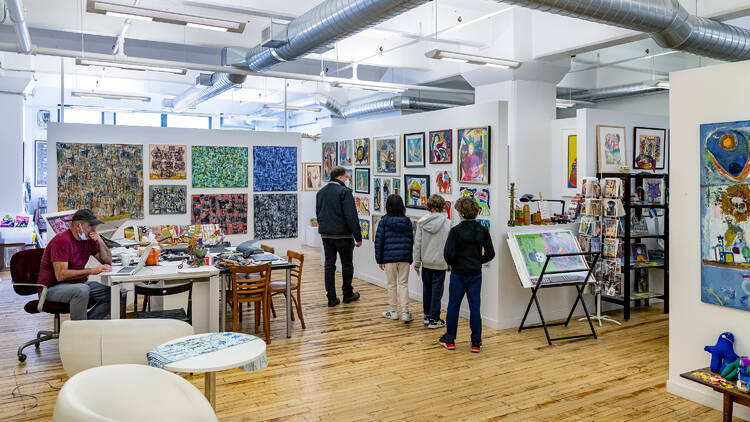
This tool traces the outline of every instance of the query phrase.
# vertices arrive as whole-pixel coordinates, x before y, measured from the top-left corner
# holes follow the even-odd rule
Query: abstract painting
[[[370,194],[370,168],[356,168],[354,171],[354,192],[359,193]]]
[[[351,166],[353,161],[353,142],[350,138],[349,140],[343,140],[338,143],[339,153],[338,157],[339,165],[344,166]]]
[[[430,164],[452,164],[452,129],[447,130],[431,131],[430,130],[428,138],[429,142]]]
[[[187,194],[187,187],[184,185],[149,185],[149,213],[153,215],[162,214],[187,214],[186,208],[187,204],[186,196]]]
[[[598,160],[599,172],[604,173],[613,173],[625,171],[627,164],[627,160],[625,140],[625,128],[616,126],[597,125],[597,138]]]
[[[577,135],[569,135],[567,138],[567,158],[566,163],[567,187],[571,189],[577,189]]]
[[[187,179],[186,169],[187,165],[187,145],[157,145],[151,144],[149,147],[150,169],[150,174],[149,178],[152,180],[171,179]]]
[[[537,282],[547,259],[547,255],[567,253],[577,253],[581,252],[577,239],[570,230],[544,230],[546,231],[509,233],[508,243],[519,277],[524,288],[532,288]],[[582,256],[567,256],[565,257],[551,257],[547,265],[546,271],[584,270],[585,271],[551,275],[545,275],[542,284],[581,281],[585,279],[588,267]],[[594,281],[592,276],[588,282]]]
[[[218,146],[192,146],[192,188],[248,188],[248,147]]]
[[[424,132],[404,134],[404,163],[405,167],[425,167],[425,135]]]
[[[353,190],[353,173],[352,169],[346,169],[346,173],[345,174],[346,180],[345,182],[346,186],[349,190]]]
[[[256,194],[254,197],[254,238],[260,240],[269,239],[292,238],[298,237],[298,199],[296,194],[266,194],[260,195]]]
[[[365,219],[359,219],[361,234],[363,240],[369,240],[370,238],[370,224],[369,220]]]
[[[437,190],[439,194],[452,194],[452,172],[445,170],[441,170],[443,171],[438,171],[435,178],[436,182]]]
[[[143,146],[130,144],[97,144],[75,143],[57,143],[57,176],[58,210],[62,211],[86,208],[91,209],[98,218],[104,221],[126,218],[141,219],[144,215]]]
[[[651,170],[657,169],[664,169],[664,164],[666,137],[666,130],[657,128],[634,127],[633,168]]]
[[[452,201],[450,201],[446,200],[445,203],[444,207],[444,211],[446,215],[447,219],[452,221]]]
[[[400,174],[399,161],[399,136],[389,136],[385,137],[375,138],[375,175],[392,176],[397,176]]]
[[[370,166],[370,138],[359,138],[354,140],[354,164],[358,166],[360,165],[365,166]]]
[[[373,183],[374,187],[373,194],[373,211],[380,211],[384,208],[383,199],[384,198],[383,193],[383,181],[388,179],[374,178]]]
[[[78,210],[70,210],[61,212],[42,215],[43,219],[47,222],[47,226],[54,234],[59,234],[68,230],[72,222],[72,216]]]
[[[485,184],[490,184],[490,126],[485,127],[466,128],[457,130],[458,164],[458,181],[466,183]]]
[[[224,234],[247,234],[248,194],[192,194],[191,219],[191,224],[195,225],[200,224],[218,224]]]
[[[490,194],[488,189],[469,188],[465,187],[459,187],[459,195],[462,197],[468,197],[474,199],[480,207],[481,211],[479,215],[486,216],[490,216]]]
[[[323,181],[326,182],[330,181],[330,174],[332,169],[338,165],[338,161],[337,142],[322,142],[322,152],[323,174]]]
[[[304,185],[304,191],[315,191],[319,190],[322,186],[322,163],[303,163]]]
[[[649,203],[656,204],[660,204],[664,203],[664,191],[663,179],[657,178],[643,178],[643,188],[645,196],[645,201]]]
[[[370,215],[370,202],[369,197],[362,197],[358,196],[356,197],[355,198],[355,203],[358,214],[363,215]]]
[[[430,194],[430,190],[429,175],[404,175],[405,197],[405,204],[407,208],[411,208],[426,209],[427,200]]]
[[[747,177],[750,172],[750,120],[724,123],[700,124],[701,165],[700,171],[701,211],[701,298],[703,302],[750,311],[750,247],[746,239],[750,231],[750,190]]]
[[[253,168],[254,192],[281,191],[297,191],[297,147],[269,146],[253,146]]]

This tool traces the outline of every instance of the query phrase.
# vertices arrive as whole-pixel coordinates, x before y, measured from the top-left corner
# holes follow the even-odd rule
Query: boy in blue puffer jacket
[[[380,269],[386,271],[387,279],[387,286],[390,309],[382,313],[383,317],[395,320],[399,319],[397,308],[397,304],[400,304],[401,320],[407,323],[413,320],[408,308],[408,284],[409,268],[412,261],[413,233],[411,220],[405,216],[405,207],[403,201],[399,195],[390,195],[386,201],[386,214],[379,223],[375,239],[375,257]]]

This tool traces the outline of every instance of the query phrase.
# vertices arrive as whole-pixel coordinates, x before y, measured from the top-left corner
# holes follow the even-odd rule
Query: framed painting
[[[379,178],[374,178],[373,181],[373,211],[381,211],[383,202],[382,203],[383,193],[383,179]]]
[[[150,166],[149,179],[153,180],[172,179],[186,179],[187,157],[187,145],[159,145],[151,144],[149,147]]]
[[[437,192],[440,194],[452,194],[452,184],[453,176],[451,171],[445,170],[437,171],[435,180],[436,182]]]
[[[430,156],[429,160],[430,164],[452,164],[452,129],[445,130],[430,131],[428,136],[429,146],[429,152]]]
[[[367,219],[359,219],[361,234],[363,240],[369,240],[370,238],[370,221]]]
[[[339,165],[344,166],[351,166],[353,162],[353,142],[350,138],[349,140],[343,140],[338,143],[339,153]]]
[[[72,218],[75,213],[77,209],[54,213],[44,214],[43,213],[42,217],[46,222],[48,228],[55,234],[59,234],[64,232],[69,229],[72,222]]]
[[[535,286],[543,269],[548,254],[571,253],[577,253],[581,252],[580,246],[576,238],[570,230],[551,230],[524,232],[512,232],[508,234],[508,245],[523,288],[531,288]],[[574,272],[561,274],[545,275],[542,284],[566,283],[584,280],[587,274],[588,266],[582,256],[551,257],[545,271],[559,271],[568,270]],[[593,275],[587,281],[595,282]],[[579,269],[584,271],[574,271]]]
[[[400,176],[399,158],[399,147],[400,137],[396,135],[374,138],[375,146],[374,150],[375,156],[375,174],[382,176]]]
[[[191,204],[191,224],[195,225],[204,224],[218,224],[224,234],[247,234],[248,194],[193,194]]]
[[[611,173],[628,172],[628,167],[626,149],[626,145],[625,128],[619,126],[597,125],[597,140],[598,162],[599,172],[604,173]]]
[[[660,169],[664,169],[666,138],[666,129],[641,127],[635,127],[633,140],[634,144],[633,149],[633,167],[637,169],[653,170]]]
[[[184,185],[149,185],[149,212],[151,215],[166,214],[187,214],[187,187]]]
[[[430,186],[429,175],[404,175],[405,197],[405,206],[409,208],[426,209],[426,203],[430,193]]]
[[[398,178],[393,178],[392,181],[391,188],[391,192],[392,194],[401,196],[401,180]]]
[[[579,185],[578,170],[578,149],[576,129],[562,129],[560,136],[560,156],[563,160],[560,160],[562,172],[561,173],[561,182],[560,187],[562,196],[575,196],[578,192]]]
[[[372,238],[372,239],[374,243],[375,239],[379,223],[382,218],[382,216],[377,214],[373,214],[372,217],[372,223],[370,227],[371,228]]]
[[[270,239],[295,238],[299,236],[298,225],[298,198],[296,193],[287,193],[283,194],[255,194],[253,200],[253,214],[254,238],[259,240]]]
[[[490,184],[490,126],[483,127],[463,128],[457,130],[458,166],[458,181],[463,183],[486,184]]]
[[[370,201],[369,197],[355,196],[355,204],[357,211],[359,215],[363,215],[370,216]]]
[[[357,166],[370,166],[370,138],[359,138],[354,140],[354,164]]]
[[[323,178],[322,182],[328,182],[330,179],[330,174],[333,168],[338,165],[338,159],[337,142],[322,142],[322,162]]]
[[[191,149],[192,161],[192,188],[248,188],[248,157],[249,147],[223,146],[205,146],[193,145]]]
[[[490,216],[490,193],[488,189],[483,189],[463,187],[459,187],[459,193],[460,197],[466,197],[474,199],[476,203],[480,206],[481,211],[480,211],[479,215],[484,216]]]
[[[408,168],[411,167],[425,167],[426,160],[425,159],[425,135],[423,131],[418,133],[404,134],[404,166]]]
[[[370,194],[370,168],[355,168],[354,173],[354,192],[359,193]]]
[[[253,146],[253,191],[258,192],[281,191],[297,191],[297,185],[298,181],[297,172],[298,163],[297,158],[297,147],[277,146]]]
[[[322,163],[303,163],[303,170],[304,180],[303,182],[305,191],[315,191],[319,190],[322,186]]]
[[[47,187],[47,140],[35,140],[34,172],[34,185],[38,187]]]
[[[659,178],[643,178],[644,201],[653,204],[664,204],[664,184],[663,179]]]
[[[353,185],[353,173],[352,169],[346,169],[346,173],[345,175],[346,179],[345,183],[346,187],[350,190],[353,190],[354,186]]]

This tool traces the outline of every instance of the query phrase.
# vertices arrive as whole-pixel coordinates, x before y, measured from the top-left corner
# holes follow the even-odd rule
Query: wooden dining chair
[[[270,310],[268,304],[270,299],[269,290],[271,267],[270,261],[264,264],[253,266],[234,266],[230,268],[232,281],[231,290],[226,292],[226,303],[231,306],[232,314],[232,331],[238,331],[240,310],[240,305],[244,303],[255,303],[255,327],[256,333],[261,320],[261,313],[263,314],[262,319],[264,327],[266,344],[270,344]]]
[[[300,287],[301,283],[302,271],[304,260],[304,255],[288,249],[287,254],[287,258],[290,263],[295,264],[294,268],[290,269],[291,276],[290,285],[290,289],[293,293],[296,289],[296,299],[293,294],[291,298],[294,303],[295,308],[303,329],[306,328],[302,312]],[[275,319],[276,315],[272,298],[272,296],[280,294],[286,295],[286,284],[285,280],[274,280],[270,282],[270,292],[271,298],[270,303],[270,307]],[[291,318],[294,321],[294,313],[292,309]]]
[[[275,254],[275,248],[272,247],[264,244],[261,244],[260,247],[264,252],[268,253]]]

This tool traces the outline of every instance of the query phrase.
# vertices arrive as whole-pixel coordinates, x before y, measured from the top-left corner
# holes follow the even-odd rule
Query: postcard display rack
[[[668,313],[669,283],[669,242],[668,238],[669,216],[667,203],[668,181],[668,174],[641,173],[637,174],[623,173],[599,173],[604,198],[602,202],[602,237],[603,260],[596,273],[601,275],[604,281],[599,290],[601,300],[623,306],[625,321],[629,320],[633,303],[637,306],[644,304],[648,307],[650,299],[660,299],[664,301],[664,313]],[[662,270],[664,275],[663,293],[650,291],[649,270]],[[662,233],[651,233],[646,222],[644,212],[657,217],[661,209],[663,213],[663,226]],[[618,198],[617,224],[608,215],[605,203],[616,191]],[[663,241],[663,249],[657,248],[649,251],[643,240],[654,239]]]

